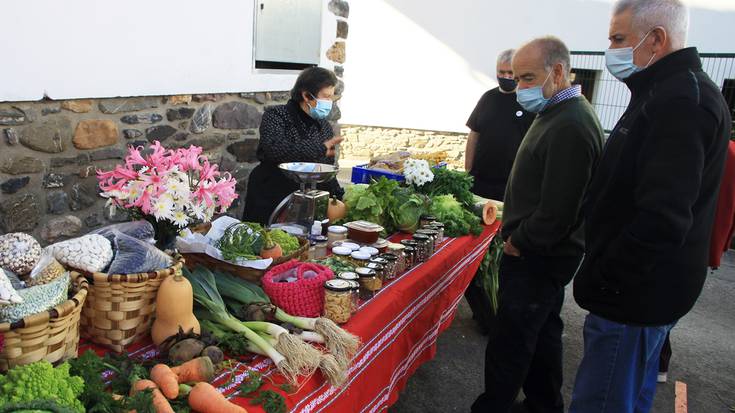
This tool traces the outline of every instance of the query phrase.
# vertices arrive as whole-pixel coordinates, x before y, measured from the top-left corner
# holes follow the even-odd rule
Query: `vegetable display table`
[[[248,404],[250,400],[239,393],[238,388],[251,370],[261,373],[265,383],[260,390],[274,390],[284,395],[290,412],[374,412],[383,410],[395,402],[408,379],[420,365],[433,358],[436,352],[436,341],[439,334],[451,325],[458,304],[477,270],[499,226],[497,221],[494,225],[485,227],[483,233],[477,237],[468,236],[446,239],[429,260],[386,284],[373,299],[361,303],[359,311],[342,327],[361,337],[362,344],[349,370],[349,376],[343,388],[335,388],[326,383],[319,372],[310,378],[302,378],[299,388],[286,393],[280,386],[285,380],[274,373],[274,367],[270,360],[259,356],[245,358],[236,363],[234,371],[227,371],[218,376],[213,384],[234,402],[243,406],[250,412],[262,412],[261,407]],[[156,348],[149,341],[131,346],[129,354],[138,358],[156,357]],[[101,353],[106,350],[83,342],[79,353],[91,348]]]

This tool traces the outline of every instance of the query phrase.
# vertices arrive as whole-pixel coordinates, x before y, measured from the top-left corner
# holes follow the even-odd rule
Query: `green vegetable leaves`
[[[247,379],[240,385],[239,390],[243,395],[248,395],[258,390],[263,384],[262,377],[261,373],[250,370],[247,375]]]
[[[296,251],[300,246],[299,242],[297,238],[280,229],[273,229],[268,232],[272,240],[281,246],[284,255],[288,255]]]
[[[234,261],[239,258],[249,260],[257,259],[264,244],[263,227],[256,223],[236,223],[227,228],[221,239],[218,241],[217,246],[220,250],[225,260]]]
[[[474,205],[474,195],[471,191],[474,182],[474,178],[466,172],[450,170],[446,168],[434,168],[434,179],[430,182],[418,188],[419,192],[426,194],[432,197],[439,195],[451,195],[466,208],[472,209]]]
[[[268,413],[287,413],[287,408],[284,397],[280,394],[274,391],[270,390],[265,390],[260,393],[257,397],[251,400],[250,405],[262,405],[263,409]]]
[[[445,225],[445,234],[450,237],[455,237],[468,234],[479,235],[483,229],[481,223],[480,218],[475,215],[466,209],[455,199],[453,195],[439,195],[432,198],[431,213],[437,217],[437,219]]]

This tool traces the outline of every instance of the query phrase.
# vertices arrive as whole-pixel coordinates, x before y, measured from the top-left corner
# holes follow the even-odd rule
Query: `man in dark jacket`
[[[581,93],[581,87],[570,83],[570,54],[563,42],[555,37],[544,37],[532,41],[518,50],[512,61],[512,68],[518,83],[517,100],[525,110],[538,114],[522,141],[512,168],[506,191],[502,236],[505,242],[499,273],[499,309],[491,330],[485,357],[485,391],[472,406],[472,413],[508,413],[522,387],[526,398],[524,403],[530,412],[562,413],[564,409],[561,392],[562,380],[562,322],[560,312],[564,299],[564,287],[572,278],[580,263],[584,249],[581,210],[582,199],[602,150],[603,132],[593,108]]]
[[[615,4],[609,32],[611,47],[606,53],[607,69],[628,86],[633,95],[628,107],[609,137],[584,204],[586,241],[585,259],[574,281],[574,296],[580,306],[590,311],[584,326],[585,353],[577,374],[570,412],[648,412],[652,405],[661,346],[670,328],[692,308],[702,289],[707,269],[710,237],[731,122],[726,103],[719,89],[703,71],[697,50],[685,47],[689,12],[679,0],[620,0]]]

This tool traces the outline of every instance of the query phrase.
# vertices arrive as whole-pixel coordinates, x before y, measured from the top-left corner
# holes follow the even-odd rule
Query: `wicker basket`
[[[292,253],[273,260],[273,262],[266,270],[261,270],[239,266],[225,261],[219,260],[203,253],[187,253],[183,254],[186,260],[186,264],[187,268],[193,269],[197,264],[205,266],[209,269],[223,271],[260,285],[261,279],[266,272],[275,266],[289,261],[293,259],[304,260],[307,258],[309,244],[307,240],[299,238],[300,247]]]
[[[91,281],[89,288],[89,294],[82,311],[81,322],[81,336],[93,342],[109,348],[117,352],[124,352],[127,346],[132,344],[140,338],[149,334],[155,312],[157,291],[162,281],[167,277],[181,272],[184,262],[183,256],[176,255],[172,266],[162,270],[147,273],[120,275],[114,275],[102,273],[87,273],[83,274]]]
[[[58,362],[77,356],[80,335],[79,328],[80,316],[83,306],[88,295],[88,283],[85,277],[78,273],[72,272],[71,276],[74,295],[69,299],[48,311],[31,315],[13,323],[0,323],[0,335],[4,336],[4,347],[0,355],[0,372],[4,372],[16,366],[28,364],[45,359],[52,363]]]

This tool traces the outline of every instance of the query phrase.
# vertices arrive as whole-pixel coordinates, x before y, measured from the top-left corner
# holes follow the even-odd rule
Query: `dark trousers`
[[[564,299],[564,286],[570,281],[578,267],[582,257],[547,257],[528,255],[520,258],[504,255],[501,261],[500,272],[499,307],[488,342],[485,359],[485,391],[472,406],[472,413],[505,413],[510,410],[521,388],[526,396],[525,404],[530,412],[563,412],[563,399],[561,394],[562,376],[562,344],[561,339],[563,324],[560,314]]]

